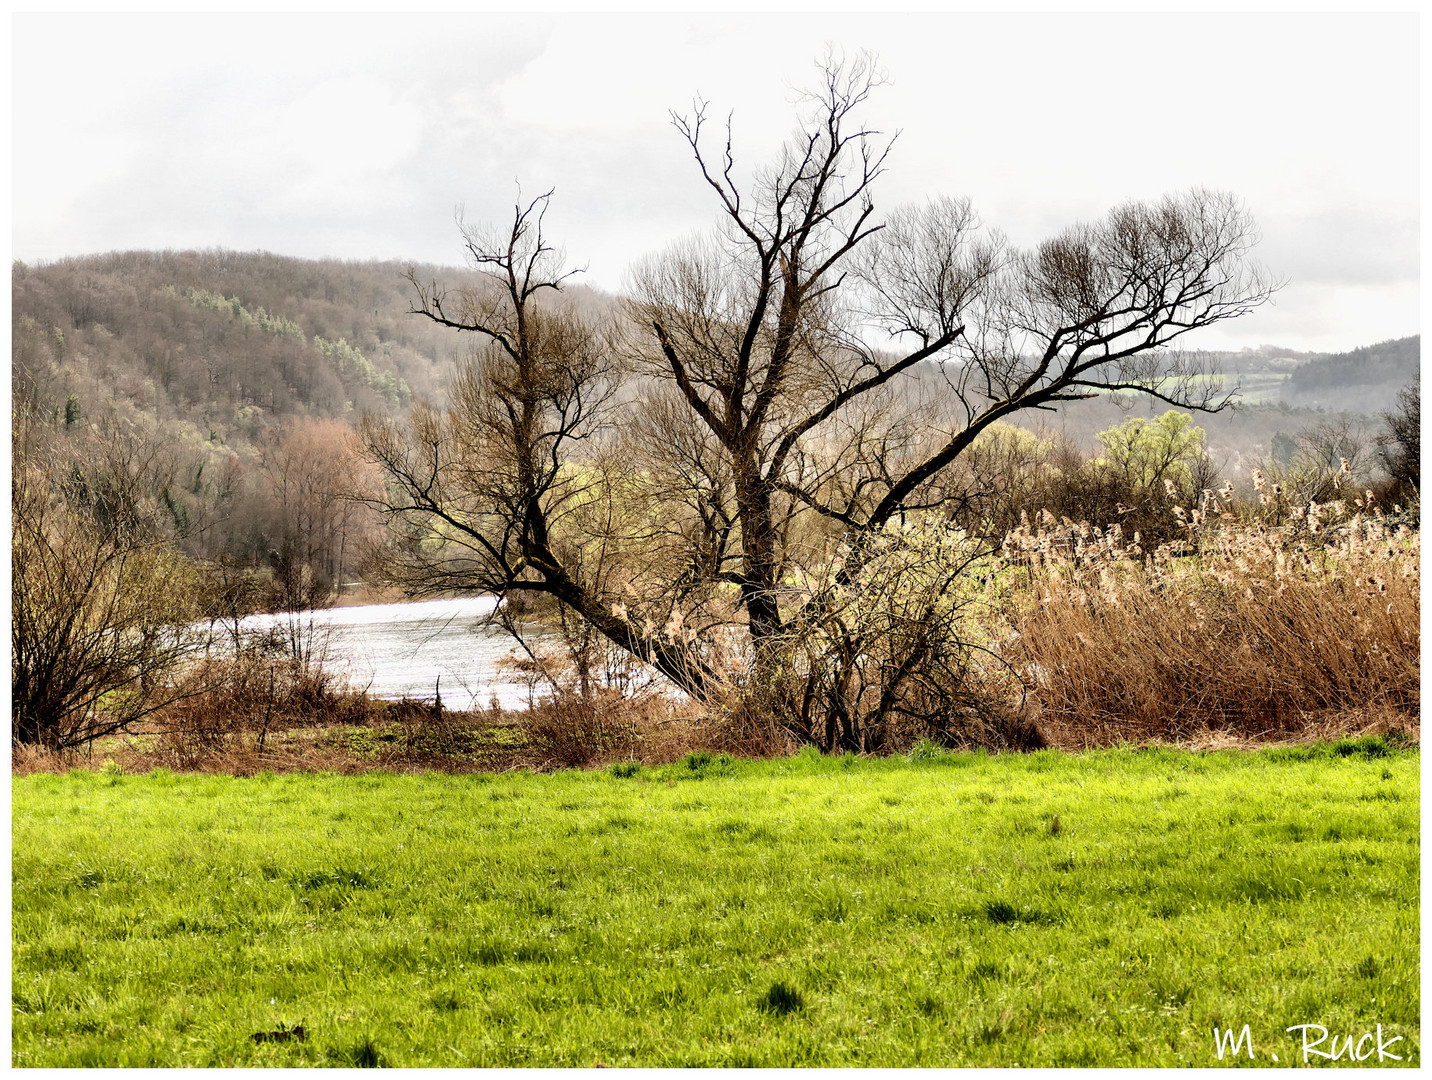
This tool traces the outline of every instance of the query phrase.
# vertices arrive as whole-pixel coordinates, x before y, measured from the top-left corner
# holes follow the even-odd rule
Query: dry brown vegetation
[[[647,764],[668,763],[700,749],[752,757],[791,752],[795,745],[743,726],[741,720],[652,693],[628,696],[607,688],[587,696],[559,692],[524,710],[453,711],[431,701],[383,701],[343,690],[315,669],[289,661],[246,659],[213,661],[192,672],[205,689],[154,714],[125,733],[59,752],[37,745],[12,746],[12,774],[114,766],[128,773],[164,768],[174,771],[253,775],[261,771],[354,773],[374,770],[397,771],[491,772],[603,766],[630,759]]]
[[[1002,553],[985,564],[984,600],[954,605],[968,616],[962,632],[1001,644],[988,663],[972,666],[960,693],[990,701],[1037,733],[1038,743],[1071,750],[1129,742],[1167,742],[1212,749],[1381,733],[1420,741],[1420,536],[1369,505],[1330,504],[1288,514],[1272,499],[1264,519],[1238,520],[1207,498],[1197,515],[1186,514],[1185,540],[1144,552],[1138,538],[1045,514],[1008,535]],[[439,770],[456,772],[667,763],[699,750],[751,757],[790,754],[798,742],[745,696],[702,706],[650,691],[624,693],[596,678],[582,684],[569,660],[555,654],[541,657],[558,675],[532,709],[455,712],[430,702],[384,702],[340,691],[310,667],[256,656],[210,663],[192,676],[210,689],[175,702],[132,734],[66,753],[16,746],[11,765],[16,774],[113,762],[128,772],[164,768],[249,775],[261,771]],[[906,749],[919,735],[914,727],[893,737],[886,751]],[[964,745],[1008,745],[969,729]]]
[[[1143,553],[1136,538],[1052,519],[1014,531],[1006,541],[1006,557],[1021,570],[1011,593],[1010,620],[1017,637],[1011,650],[1046,734],[1062,745],[1098,745],[1125,740],[1205,738],[1211,731],[1263,740],[1293,734],[1342,712],[1353,723],[1370,716],[1402,718],[1403,726],[1415,724],[1420,700],[1420,559],[1418,534],[1388,523],[1378,511],[1335,504],[1295,513],[1287,525],[1206,523],[1211,506],[1189,516],[1187,541]]]

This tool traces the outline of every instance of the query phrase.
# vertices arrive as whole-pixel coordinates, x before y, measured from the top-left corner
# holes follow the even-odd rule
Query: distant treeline
[[[1420,377],[1420,334],[1409,337],[1389,340],[1341,353],[1309,360],[1293,370],[1284,389],[1284,397],[1292,405],[1319,403],[1323,406],[1374,412],[1390,408],[1398,390],[1404,386],[1417,383]]]

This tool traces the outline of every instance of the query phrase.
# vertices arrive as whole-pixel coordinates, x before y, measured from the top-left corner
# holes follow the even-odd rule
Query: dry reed
[[[1016,635],[1007,653],[1022,673],[1045,733],[1061,745],[1095,745],[1152,738],[1190,739],[1214,730],[1262,740],[1300,731],[1311,716],[1346,710],[1392,710],[1414,722],[1420,700],[1420,559],[1417,533],[1387,524],[1376,510],[1348,515],[1346,506],[1312,506],[1284,526],[1235,522],[1214,504],[1183,513],[1185,539],[1144,553],[1135,537],[1046,516],[1037,529],[1024,524],[1005,541],[1005,556],[1016,579],[1009,592],[1008,616]]]

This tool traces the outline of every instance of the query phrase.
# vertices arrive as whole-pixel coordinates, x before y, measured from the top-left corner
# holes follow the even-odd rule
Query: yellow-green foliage
[[[987,604],[990,577],[998,568],[997,561],[985,545],[953,524],[930,516],[904,521],[892,521],[867,543],[868,554],[848,585],[834,588],[834,596],[845,623],[858,635],[885,634],[902,625],[940,626],[964,640],[986,645],[990,620]]]
[[[313,342],[319,351],[336,362],[340,375],[349,378],[355,378],[364,385],[376,391],[394,405],[406,406],[411,400],[411,392],[406,382],[389,371],[377,368],[363,353],[342,338],[332,341],[316,335]]]
[[[981,431],[971,446],[971,452],[999,453],[1032,462],[1044,463],[1056,447],[1053,439],[1005,422],[996,422]]]
[[[1193,425],[1189,414],[1170,410],[1153,422],[1141,417],[1131,417],[1117,426],[1098,433],[1097,438],[1104,448],[1104,456],[1093,462],[1096,468],[1111,468],[1128,477],[1137,487],[1148,489],[1166,480],[1185,491],[1192,480],[1191,463],[1205,452],[1206,435],[1203,429]]]
[[[279,336],[290,337],[302,342],[306,341],[306,336],[297,324],[281,316],[268,314],[262,306],[249,310],[237,296],[227,297],[201,289],[189,288],[182,293],[182,297],[198,308],[226,312],[239,322]],[[181,295],[174,286],[168,285],[159,290],[167,296],[174,297]]]

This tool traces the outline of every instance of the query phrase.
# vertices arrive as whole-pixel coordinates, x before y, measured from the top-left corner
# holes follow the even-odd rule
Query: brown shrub
[[[12,776],[20,777],[42,772],[62,772],[70,768],[72,755],[35,744],[27,744],[12,742]]]
[[[699,725],[700,745],[690,748],[728,753],[738,757],[755,758],[784,756],[797,750],[800,744],[789,732],[788,725],[780,723],[773,711],[748,694],[732,694],[715,707],[706,721]]]
[[[540,768],[561,767],[580,767],[611,759],[641,757],[640,748],[643,738],[644,702],[642,698],[629,699],[612,689],[586,695],[563,693],[536,703],[518,715],[520,727],[530,740],[534,765]]]
[[[248,653],[236,657],[210,658],[188,674],[192,691],[152,717],[146,729],[161,736],[159,750],[178,769],[196,768],[213,759],[248,751],[263,756],[273,735],[298,727],[364,722],[372,705],[361,695],[340,692],[333,677],[314,665]]]

